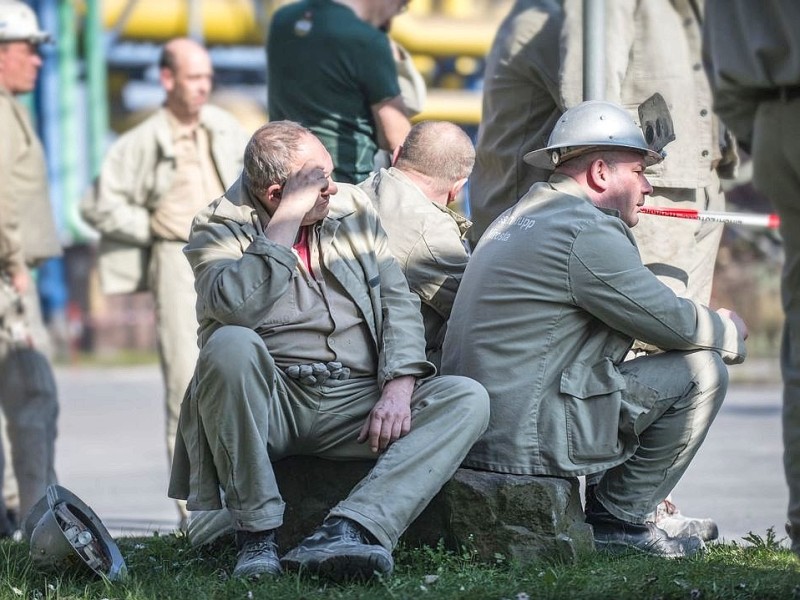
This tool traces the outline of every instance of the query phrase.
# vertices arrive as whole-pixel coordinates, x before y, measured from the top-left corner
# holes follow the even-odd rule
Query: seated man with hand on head
[[[475,151],[469,136],[457,125],[447,122],[426,121],[414,125],[402,145],[395,149],[391,168],[381,170],[359,185],[373,202],[388,236],[389,248],[405,275],[410,289],[419,296],[425,329],[427,358],[438,367],[446,325],[458,287],[469,257],[463,238],[471,224],[467,219],[447,208],[456,198],[466,182],[475,160]]]
[[[559,119],[546,148],[527,154],[526,162],[554,171],[548,181],[537,183],[513,206],[492,222],[472,255],[456,297],[443,348],[442,373],[468,375],[484,385],[492,398],[490,426],[465,459],[464,466],[504,473],[566,477],[603,473],[597,484],[587,490],[586,521],[593,526],[596,546],[610,550],[633,549],[664,556],[687,556],[704,547],[700,537],[670,537],[649,520],[655,508],[680,479],[699,448],[726,394],[727,364],[744,361],[747,330],[742,320],[729,309],[714,311],[694,300],[678,297],[643,265],[630,228],[637,224],[639,208],[652,189],[643,171],[662,157],[646,145],[643,134],[622,106],[592,100],[569,110]],[[634,340],[655,344],[666,352],[623,362]]]
[[[393,567],[391,551],[401,534],[451,476],[488,423],[488,398],[482,386],[464,377],[433,377],[435,370],[425,359],[423,330],[418,298],[409,290],[399,266],[389,252],[386,236],[367,197],[356,187],[331,181],[332,158],[312,132],[293,122],[275,121],[257,130],[246,147],[242,177],[195,219],[185,253],[195,273],[201,354],[182,409],[169,495],[186,499],[189,510],[221,509],[220,488],[235,527],[238,553],[234,576],[279,575],[283,568],[319,574],[337,580],[390,574]],[[376,459],[374,469],[331,511],[319,529],[279,560],[274,531],[282,525],[284,506],[270,463],[291,455],[311,455],[340,460]]]

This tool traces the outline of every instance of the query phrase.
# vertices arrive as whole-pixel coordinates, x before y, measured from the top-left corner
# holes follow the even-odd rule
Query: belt
[[[306,385],[323,385],[328,379],[337,380],[347,380],[350,376],[350,368],[342,366],[340,362],[333,361],[326,363],[313,363],[292,365],[284,369],[284,373],[290,378]]]
[[[794,100],[800,98],[800,85],[794,85],[792,86],[779,86],[774,88],[759,90],[758,97],[760,101],[774,101],[789,102]]]

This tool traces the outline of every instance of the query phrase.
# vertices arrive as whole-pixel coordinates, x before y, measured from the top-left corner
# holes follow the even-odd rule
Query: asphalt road
[[[93,508],[114,535],[141,535],[172,531],[178,522],[174,502],[166,497],[168,470],[163,429],[162,388],[158,366],[126,368],[95,368],[61,367],[55,371],[60,393],[61,409],[57,447],[57,466],[60,482]],[[781,464],[780,384],[775,382],[754,384],[733,383],[723,407],[702,448],[674,493],[674,499],[685,515],[713,517],[718,523],[722,540],[740,542],[750,531],[763,537],[770,527],[783,539],[787,494]]]

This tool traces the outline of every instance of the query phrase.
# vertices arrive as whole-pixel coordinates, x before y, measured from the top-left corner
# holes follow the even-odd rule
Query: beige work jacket
[[[654,187],[697,189],[711,184],[712,171],[721,158],[719,122],[712,111],[711,89],[702,62],[702,22],[703,2],[699,0],[615,0],[607,3],[606,86],[605,99],[627,107],[638,124],[638,105],[657,91],[667,102],[674,124],[676,139],[666,147],[665,161],[647,168],[647,177]],[[565,24],[562,35],[562,65],[560,75],[560,89],[565,108],[573,107],[583,101],[583,86],[582,1],[565,0]]]
[[[331,198],[329,215],[317,224],[320,248],[320,260],[352,298],[370,331],[377,361],[377,383],[382,387],[386,381],[406,375],[423,378],[436,374],[433,365],[425,360],[424,335],[418,297],[410,292],[402,272],[389,251],[386,235],[367,197],[354,185],[338,184],[339,192]],[[265,213],[245,189],[240,178],[227,192],[196,217],[185,253],[194,270],[198,297],[197,312],[201,348],[213,332],[225,325],[237,325],[259,331],[274,300],[286,293],[298,269],[298,258],[291,249],[273,242],[264,235],[262,225]],[[199,433],[200,423],[181,421],[181,435],[177,438],[171,478],[171,491],[190,491],[202,506],[220,506],[217,480],[210,449],[202,444],[187,449],[184,439],[205,440]],[[297,345],[319,343],[318,336],[297,334]],[[196,402],[188,393],[183,402]],[[196,415],[199,411],[193,410],[182,413]]]
[[[388,236],[389,248],[406,276],[410,290],[420,297],[425,330],[427,355],[431,358],[440,350],[446,325],[458,287],[469,257],[462,237],[471,224],[464,217],[432,201],[401,171],[393,167],[387,170],[383,168],[358,186],[370,197],[380,217],[382,225]]]
[[[389,250],[387,237],[370,202],[357,187],[338,183],[339,192],[331,198],[329,215],[317,225],[322,263],[348,292],[359,309],[372,335],[375,353],[379,356],[377,375],[380,386],[387,380],[406,375],[421,377],[432,375],[433,368],[424,358],[424,336],[418,298],[410,293],[404,275]],[[239,325],[258,331],[263,320],[267,318],[271,299],[284,295],[297,268],[297,257],[291,249],[272,242],[261,233],[254,199],[245,191],[240,178],[227,192],[196,217],[185,253],[195,273],[200,347],[221,325]],[[298,334],[297,345],[316,343],[316,334],[306,339]],[[251,294],[254,289],[261,290],[257,301]]]
[[[0,86],[0,176],[0,269],[7,272],[19,272],[27,266],[34,266],[43,259],[61,255],[61,248],[55,224],[49,195],[47,167],[43,147],[33,128],[27,111],[8,90]]]
[[[694,301],[678,297],[643,266],[631,231],[617,216],[597,209],[576,181],[563,175],[553,175],[549,181],[537,184],[515,206],[504,213],[489,228],[471,257],[455,301],[443,349],[442,373],[470,376],[485,386],[491,399],[490,426],[468,455],[464,465],[498,472],[569,477],[596,472],[616,466],[631,456],[639,443],[633,426],[637,416],[652,406],[657,395],[624,378],[618,368],[635,338],[667,350],[709,349],[718,352],[726,363],[742,362],[747,351],[733,321]]]
[[[101,284],[104,292],[109,294],[134,292],[147,289],[148,250],[151,243],[150,216],[172,184],[175,171],[175,159],[170,126],[167,118],[166,109],[162,108],[135,128],[127,132],[112,145],[104,161],[95,192],[86,196],[81,207],[82,217],[101,233],[98,262]],[[247,134],[235,118],[226,111],[207,104],[201,111],[200,124],[208,133],[212,160],[223,186],[227,188],[235,181],[241,171],[243,152],[248,140]]]

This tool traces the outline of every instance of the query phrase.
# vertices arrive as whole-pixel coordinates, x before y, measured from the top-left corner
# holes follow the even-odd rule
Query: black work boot
[[[585,513],[586,517],[585,521],[593,527],[595,545],[598,550],[614,553],[633,551],[670,558],[687,557],[706,549],[703,540],[696,536],[672,537],[652,523],[637,524],[621,520],[610,513],[594,496],[593,490],[587,488]]]
[[[282,573],[281,567],[277,552],[277,545],[275,541],[275,530],[270,530],[255,532],[236,530],[237,562],[233,572],[233,577],[256,578],[262,575],[277,576]]]
[[[16,524],[11,521],[8,513],[11,511],[6,511],[5,506],[4,508],[0,502],[0,539],[12,537],[16,528]]]
[[[10,507],[6,509],[6,517],[9,524],[13,531],[20,529],[21,525],[19,512],[19,508],[10,508]]]
[[[374,541],[369,533],[357,523],[349,519],[337,517],[329,517],[318,529],[282,558],[281,563],[286,570],[316,574],[337,582],[352,580],[367,580],[376,575],[387,576],[393,571],[393,560],[390,552]]]

